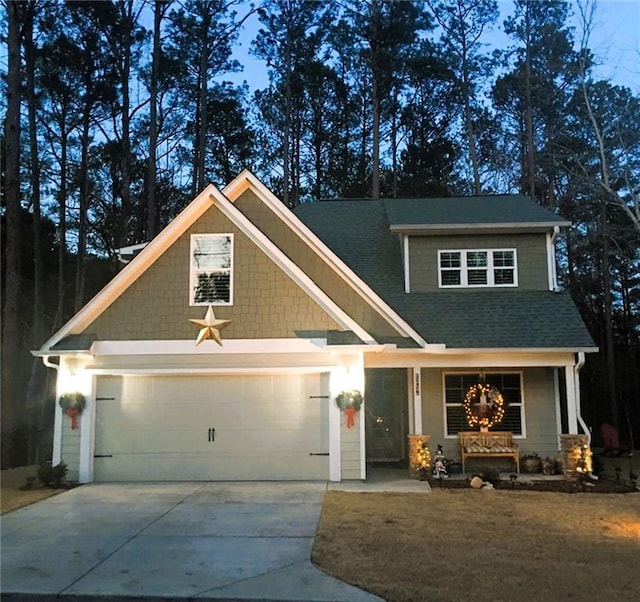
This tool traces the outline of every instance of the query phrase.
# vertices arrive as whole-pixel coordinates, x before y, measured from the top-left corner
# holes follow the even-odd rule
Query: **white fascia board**
[[[343,280],[371,306],[401,335],[410,337],[421,346],[428,345],[420,334],[416,331],[384,301],[323,242],[289,209],[248,170],[243,170],[240,175],[224,188],[222,192],[232,203],[247,189],[252,188],[255,194],[289,227],[304,240],[312,250],[324,260]]]
[[[518,232],[525,231],[530,232],[534,231],[541,232],[552,230],[556,227],[568,227],[572,223],[568,221],[560,220],[549,222],[524,222],[502,223],[454,223],[432,224],[394,224],[390,226],[390,231],[396,233],[410,233],[414,234],[421,233],[437,235],[443,233],[452,234],[459,233],[463,233],[475,230],[502,232]]]
[[[377,353],[381,353],[388,350],[395,349],[396,345],[382,344],[375,345],[327,345],[322,349],[336,355],[353,354],[354,352]]]
[[[456,350],[451,353],[438,353],[426,354],[418,350],[412,351],[403,349],[380,354],[366,354],[365,359],[367,368],[384,367],[398,367],[419,366],[425,368],[469,368],[530,367],[560,367],[574,362],[575,350],[538,350],[534,352],[530,350],[493,350],[489,351],[475,350],[468,351]]]
[[[333,363],[328,365],[302,366],[254,367],[240,367],[234,368],[230,367],[216,368],[155,368],[151,367],[133,368],[89,368],[85,370],[90,374],[98,376],[105,375],[142,375],[147,376],[160,375],[272,375],[307,374],[317,374],[329,372],[336,367]]]
[[[124,293],[133,282],[161,256],[163,252],[189,228],[212,204],[211,194],[215,189],[214,185],[209,185],[173,220],[129,263],[73,317],[42,346],[40,350],[47,350],[68,335],[81,332],[115,301],[120,295]]]
[[[580,353],[578,352],[594,353],[598,352],[599,347],[590,347],[586,348],[580,347],[555,347],[551,348],[446,348],[440,352],[446,354],[501,354],[540,353]],[[431,351],[430,350],[418,350],[422,353]]]
[[[231,201],[219,192],[213,191],[211,196],[219,210],[229,219],[266,254],[323,309],[344,329],[352,331],[362,340],[367,343],[377,344],[374,338],[324,293],[320,287],[290,259],[267,237],[235,207]]]
[[[127,355],[229,355],[240,354],[317,353],[324,350],[325,339],[223,339],[222,347],[212,340],[206,340],[197,346],[194,340],[162,340],[96,341],[91,349],[94,356]]]

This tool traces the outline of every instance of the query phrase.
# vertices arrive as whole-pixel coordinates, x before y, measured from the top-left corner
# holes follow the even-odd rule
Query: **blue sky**
[[[629,86],[635,93],[640,93],[640,0],[600,0],[598,6],[593,34],[590,45],[601,65],[599,72],[604,79],[610,79],[618,84]]]
[[[598,7],[589,46],[593,50],[600,65],[596,73],[599,77],[610,80],[619,85],[629,86],[635,93],[640,93],[640,0],[598,0]],[[248,80],[251,89],[265,88],[268,84],[268,77],[264,63],[247,54],[248,45],[259,27],[257,16],[248,21],[241,37],[242,48],[236,49],[237,56],[246,69],[235,77],[224,76],[223,79],[231,79],[235,81]],[[507,36],[501,33],[503,21],[514,5],[511,0],[498,0],[502,14],[498,24],[498,31],[494,30],[490,35],[492,42],[501,45],[507,45],[511,43]],[[575,36],[578,43],[581,33],[581,26],[578,14],[576,0],[568,0],[572,6],[575,13],[572,24],[575,28]]]

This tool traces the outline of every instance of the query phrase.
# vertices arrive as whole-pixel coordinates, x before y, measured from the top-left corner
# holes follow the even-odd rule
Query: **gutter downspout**
[[[576,399],[575,399],[577,418],[579,423],[588,439],[588,445],[591,446],[591,432],[584,420],[581,414],[581,398],[579,377],[579,373],[585,363],[585,352],[578,352],[578,359],[574,367],[575,379],[575,393]]]
[[[560,234],[560,226],[554,226],[552,235],[547,240],[549,241],[548,250],[548,254],[549,267],[548,265],[549,290],[557,292],[558,290],[557,275],[556,259],[555,244]]]
[[[52,456],[52,466],[60,465],[61,459],[62,437],[62,413],[56,409],[54,415],[54,430]],[[45,367],[54,369],[55,371],[59,373],[60,365],[51,362],[48,355],[45,355],[41,357]],[[58,397],[58,379],[56,376],[56,400]]]

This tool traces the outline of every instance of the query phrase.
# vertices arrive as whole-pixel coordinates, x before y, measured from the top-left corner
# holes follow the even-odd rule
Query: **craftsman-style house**
[[[511,432],[522,451],[555,456],[560,434],[587,431],[580,414],[579,372],[586,353],[597,351],[568,294],[557,289],[554,239],[568,222],[520,195],[461,198],[326,201],[302,205],[293,213],[246,170],[221,191],[210,185],[149,244],[132,249],[139,252],[103,290],[36,352],[57,372],[57,395],[80,391],[86,404],[76,415],[57,406],[53,462],[64,461],[79,481],[331,479],[366,479],[368,462],[406,461],[408,434],[428,434],[452,458],[457,457],[457,432],[469,429],[462,404],[469,387],[484,380],[500,391],[505,403],[500,430]],[[356,390],[365,398],[358,412],[338,408],[338,394]]]

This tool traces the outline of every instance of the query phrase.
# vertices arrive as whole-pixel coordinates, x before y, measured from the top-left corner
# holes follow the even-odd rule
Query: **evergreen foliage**
[[[0,107],[4,127],[2,135],[3,378],[2,403],[3,446],[13,431],[42,432],[50,415],[42,409],[50,392],[44,370],[31,366],[29,352],[81,307],[118,268],[116,249],[148,240],[172,219],[209,181],[222,186],[243,168],[250,168],[290,207],[328,197],[386,197],[523,192],[574,223],[559,243],[560,277],[573,296],[601,352],[589,358],[584,372],[583,409],[590,424],[612,421],[626,441],[640,430],[640,99],[637,91],[594,78],[592,50],[578,43],[569,23],[571,4],[560,0],[515,0],[503,27],[512,45],[498,51],[486,45],[485,33],[500,26],[495,0],[430,0],[425,2],[266,0],[257,8],[237,0],[6,1],[1,6],[6,63],[1,85],[8,101]],[[246,73],[246,83],[237,83],[242,64],[235,53],[243,26],[253,56],[261,59],[269,79],[262,88]],[[40,462],[37,438],[29,436],[29,461]]]

